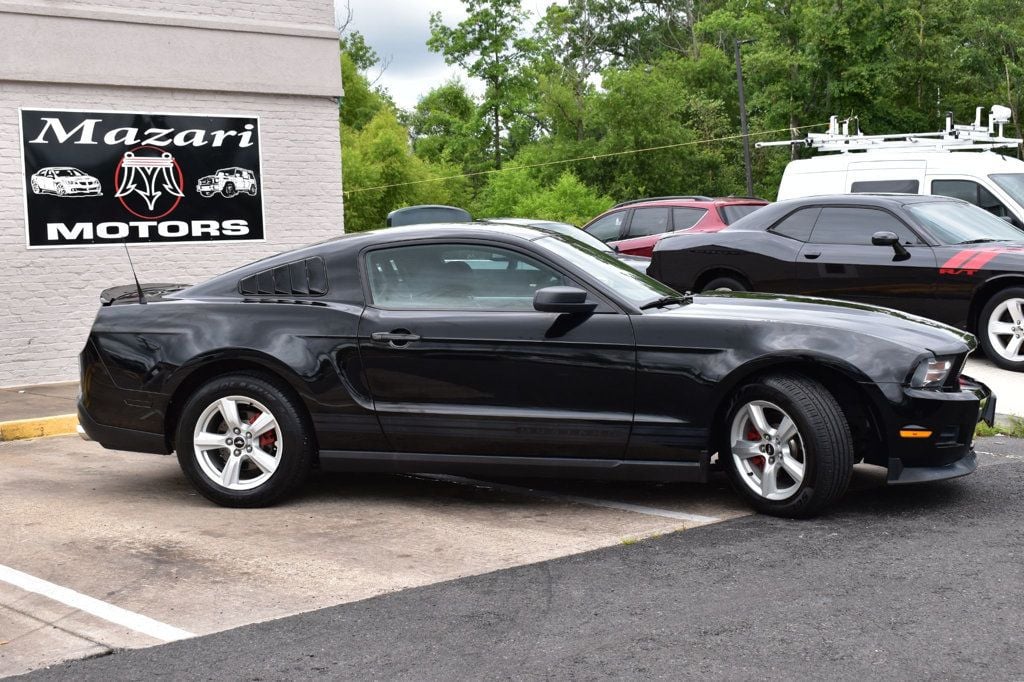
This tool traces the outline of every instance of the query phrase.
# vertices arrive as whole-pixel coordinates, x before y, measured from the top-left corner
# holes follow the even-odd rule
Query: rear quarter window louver
[[[319,256],[281,265],[249,276],[239,281],[239,292],[244,295],[253,295],[270,296],[277,295],[300,296],[322,296],[328,292],[328,282],[325,262]]]

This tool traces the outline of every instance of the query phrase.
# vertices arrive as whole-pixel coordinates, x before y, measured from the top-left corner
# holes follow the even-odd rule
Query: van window
[[[789,215],[770,229],[770,231],[792,239],[804,242],[809,241],[813,227],[821,211],[818,207],[802,208]]]
[[[890,214],[880,209],[852,207],[824,207],[816,221],[810,242],[819,244],[872,245],[872,234],[881,231],[889,231],[895,233],[900,239],[902,245],[916,245],[922,242],[906,225]]]
[[[988,190],[977,182],[966,180],[933,180],[932,185],[932,194],[957,198],[980,207],[999,217],[1012,217],[1012,213]]]
[[[917,194],[919,191],[919,180],[909,179],[907,180],[861,181],[852,183],[851,188],[851,193],[898,193]]]

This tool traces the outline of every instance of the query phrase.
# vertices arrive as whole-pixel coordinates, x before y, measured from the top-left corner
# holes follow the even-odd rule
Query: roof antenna
[[[140,304],[146,304],[147,302],[137,276],[127,243],[127,239],[123,243],[136,286]]]

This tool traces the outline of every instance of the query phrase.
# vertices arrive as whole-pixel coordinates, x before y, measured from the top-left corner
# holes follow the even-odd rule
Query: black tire
[[[222,506],[235,507],[261,507],[271,505],[296,491],[304,482],[312,466],[315,455],[315,442],[305,407],[288,387],[268,376],[255,372],[241,372],[215,378],[199,388],[187,401],[182,411],[177,428],[175,442],[179,464],[188,479],[204,497]],[[239,396],[253,400],[265,406],[276,420],[282,445],[277,466],[266,481],[249,490],[233,490],[213,481],[204,469],[193,443],[194,430],[201,416],[214,402],[229,396]]]
[[[1013,371],[1024,371],[1024,345],[1017,352],[1018,361],[1006,357],[996,349],[990,336],[989,331],[991,323],[1000,321],[993,318],[1003,303],[1011,299],[1018,299],[1024,302],[1024,287],[1010,287],[999,292],[989,300],[982,310],[978,323],[977,336],[986,355],[993,363],[1002,368]],[[1010,323],[1024,338],[1024,327],[1020,324],[1013,322],[1011,317],[1003,320]],[[1007,341],[1015,340],[1015,336],[1006,335],[1001,337]],[[1005,313],[1000,313],[1000,317],[1006,317]]]
[[[703,286],[701,292],[712,292],[722,290],[741,292],[748,291],[748,287],[738,279],[733,277],[718,277],[713,279]]]
[[[732,398],[724,423],[719,428],[719,462],[736,490],[759,512],[775,516],[801,518],[813,516],[845,494],[851,476],[854,462],[854,449],[849,425],[836,398],[821,383],[799,375],[779,374],[762,377],[740,388]],[[734,420],[753,401],[766,401],[780,407],[794,421],[802,447],[804,476],[795,491],[787,499],[771,500],[752,490],[758,484],[751,474],[745,474],[733,455],[731,436]]]
[[[233,197],[236,193],[236,189],[234,183],[227,183],[224,187],[222,193],[224,197],[228,198]]]
[[[256,196],[257,194],[257,189],[256,185],[252,185],[247,192],[250,196]]]

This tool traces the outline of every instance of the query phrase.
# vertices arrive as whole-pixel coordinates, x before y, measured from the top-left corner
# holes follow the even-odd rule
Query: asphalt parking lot
[[[438,477],[322,475],[297,500],[265,510],[224,509],[195,494],[182,476],[175,458],[108,451],[72,436],[0,443],[0,519],[0,674],[16,674],[61,661],[214,632],[393,591],[636,541],[750,513],[724,486],[542,482],[488,483]]]
[[[476,487],[414,489],[404,480],[325,481],[295,504],[258,514],[268,517],[211,535],[209,525],[185,531],[202,518],[231,517],[223,509],[202,509],[166,471],[130,476],[128,482],[100,484],[95,473],[72,489],[112,498],[85,514],[124,505],[126,515],[141,513],[144,499],[155,499],[155,512],[134,528],[129,521],[93,535],[128,536],[95,556],[87,571],[73,571],[75,545],[61,551],[48,536],[69,520],[53,509],[18,535],[19,561],[36,558],[35,571],[87,590],[108,583],[103,598],[201,630],[201,623],[256,621],[259,602],[265,614],[288,609],[282,583],[306,586],[306,603],[346,601],[332,577],[371,563],[400,583],[410,564],[389,567],[383,557],[399,550],[425,562],[424,574],[472,553],[506,549],[488,561],[513,567],[485,573],[482,559],[473,575],[153,647],[139,641],[126,651],[36,670],[37,679],[98,680],[135,678],[286,679],[315,676],[337,679],[662,679],[701,675],[725,679],[761,679],[785,675],[794,679],[1018,679],[1024,667],[1021,645],[1024,609],[1021,597],[1024,441],[998,438],[979,440],[980,471],[959,481],[903,488],[884,487],[876,470],[859,467],[850,493],[833,513],[803,523],[751,515],[634,542],[600,540],[595,528],[617,518],[491,493]],[[383,514],[405,515],[421,539],[395,538],[395,525],[375,536],[384,548],[374,562],[342,518],[358,515],[366,522],[371,499]],[[574,546],[609,544],[588,553],[547,545],[555,559],[525,563],[508,541],[529,538],[532,517],[560,537],[587,536]],[[642,491],[666,501],[724,504],[713,485],[705,497],[695,488]],[[192,553],[179,546],[159,557],[137,547],[143,537],[188,540],[205,551]],[[4,620],[40,608],[37,600],[4,592]],[[230,537],[276,536],[258,560]],[[82,616],[67,615],[35,626],[42,631],[83,629]],[[8,673],[42,665],[8,657],[3,664]],[[294,557],[316,558],[323,572],[311,575]],[[431,527],[445,517],[462,519],[442,533]],[[284,536],[294,536],[303,549],[280,550]],[[431,544],[456,553],[451,557],[429,556]],[[314,513],[329,529],[312,525]],[[4,465],[4,484],[13,477]]]

